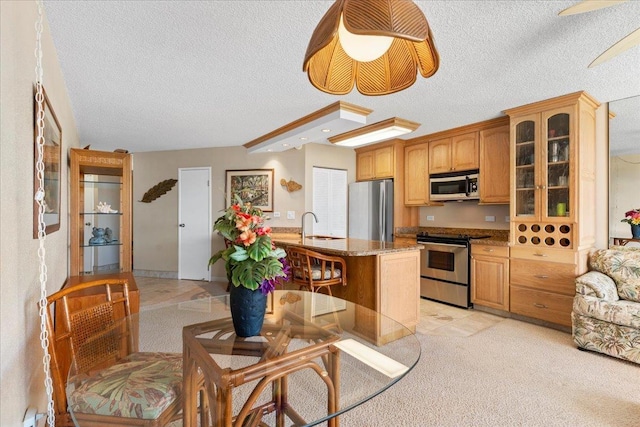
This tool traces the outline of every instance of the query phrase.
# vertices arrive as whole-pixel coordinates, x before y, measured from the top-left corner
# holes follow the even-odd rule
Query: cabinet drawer
[[[576,264],[576,253],[571,250],[546,248],[542,247],[539,248],[535,247],[523,247],[513,246],[510,252],[512,258],[516,258],[540,261],[550,261],[557,263]]]
[[[516,259],[512,258],[510,264],[510,279],[512,284],[534,288],[540,290],[560,293],[570,296],[575,295],[575,266],[570,264],[566,264]]]
[[[471,244],[471,255],[480,255],[502,257],[509,257],[509,246],[496,246],[480,244]]]
[[[572,309],[573,297],[546,292],[528,289],[517,286],[510,286],[510,310],[511,312],[535,318],[566,326],[571,326],[571,320],[570,316]]]

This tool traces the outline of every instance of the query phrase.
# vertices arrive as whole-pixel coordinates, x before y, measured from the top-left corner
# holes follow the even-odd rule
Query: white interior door
[[[178,279],[204,280],[210,281],[210,272],[208,268],[208,262],[211,255],[211,238],[212,230],[211,219],[210,184],[211,168],[180,168],[178,180],[179,202],[179,232],[179,264]]]

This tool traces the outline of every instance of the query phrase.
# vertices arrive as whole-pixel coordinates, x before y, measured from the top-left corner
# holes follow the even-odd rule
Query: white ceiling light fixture
[[[307,142],[326,142],[327,138],[331,133],[335,135],[355,129],[366,123],[366,118],[373,110],[344,102],[338,101],[251,141],[243,145],[251,153],[278,152],[293,148],[298,149]]]
[[[421,124],[400,118],[393,117],[389,119],[369,125],[332,137],[328,138],[330,142],[336,145],[347,147],[353,147],[365,145],[389,139],[415,131]]]

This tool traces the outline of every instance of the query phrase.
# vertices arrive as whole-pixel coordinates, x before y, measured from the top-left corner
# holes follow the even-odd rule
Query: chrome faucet
[[[309,211],[307,212],[306,212],[301,216],[301,220],[302,224],[301,225],[302,230],[301,234],[302,242],[303,244],[306,237],[305,226],[304,220],[306,215],[309,214],[313,215],[314,218],[316,223],[318,223],[318,221],[317,217],[314,212]]]

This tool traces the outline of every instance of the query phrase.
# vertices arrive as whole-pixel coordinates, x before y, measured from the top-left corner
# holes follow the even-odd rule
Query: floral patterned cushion
[[[619,300],[619,298],[615,282],[609,276],[597,271],[590,271],[580,276],[575,279],[576,287],[576,293],[584,295],[597,297],[609,301],[614,301]]]
[[[80,374],[69,380],[67,387],[68,404],[71,411],[75,412],[144,419],[156,419],[177,397],[181,393],[182,385],[182,355],[165,353],[133,353],[118,363],[108,368],[89,375]]]
[[[573,305],[573,312],[577,314],[601,320],[609,323],[640,329],[640,304],[632,301],[623,300],[613,301],[608,301],[592,296],[579,295],[574,298]]]
[[[633,301],[640,302],[640,249],[629,248],[621,249],[616,247],[611,249],[601,250],[597,250],[590,255],[590,264],[592,269],[602,272],[612,278],[616,284],[620,298]]]

